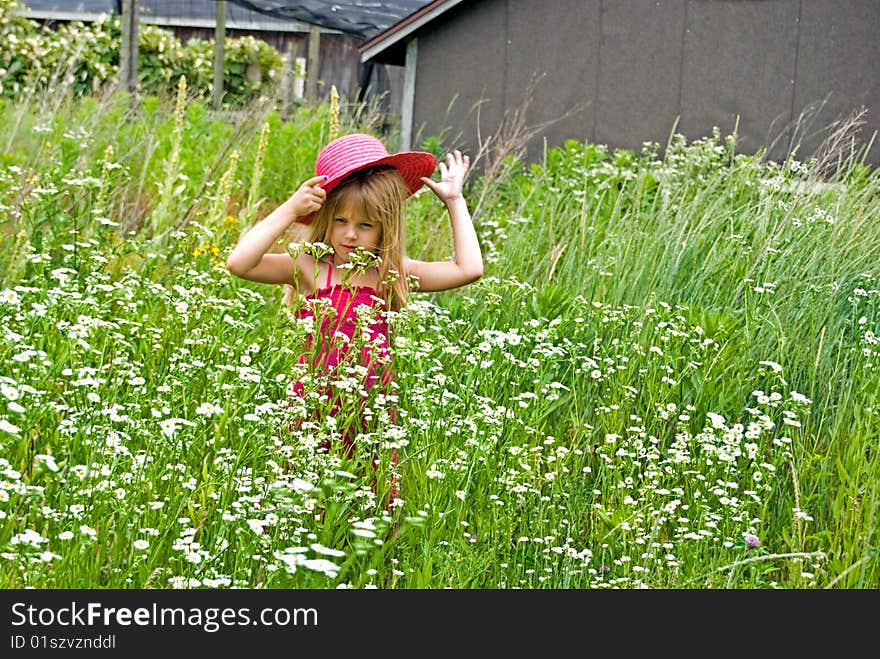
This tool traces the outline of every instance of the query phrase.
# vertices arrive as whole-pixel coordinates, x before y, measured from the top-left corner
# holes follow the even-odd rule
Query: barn
[[[472,150],[526,105],[526,123],[535,130],[523,153],[528,160],[538,160],[545,144],[553,146],[571,138],[638,150],[646,141],[664,145],[674,131],[692,140],[709,135],[716,126],[726,135],[737,129],[739,150],[750,153],[766,147],[769,158],[782,159],[793,150],[801,160],[814,153],[827,135],[856,116],[855,144],[867,150],[867,162],[880,165],[880,143],[870,141],[880,126],[880,2],[873,0],[600,0],[435,0],[366,41],[360,48],[362,61],[402,67],[405,71],[401,110],[405,147],[424,136],[446,133],[447,139]]]

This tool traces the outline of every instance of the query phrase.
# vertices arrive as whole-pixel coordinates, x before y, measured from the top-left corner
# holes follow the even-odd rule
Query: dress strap
[[[327,275],[327,280],[325,286],[329,288],[331,284],[332,276],[332,272],[333,266],[332,262],[328,264]]]

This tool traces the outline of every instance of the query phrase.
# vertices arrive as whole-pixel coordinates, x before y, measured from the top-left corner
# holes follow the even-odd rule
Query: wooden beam
[[[219,110],[222,103],[224,88],[224,64],[225,56],[224,52],[226,28],[226,0],[217,0],[216,5],[215,42],[213,80],[212,105],[215,110]]]
[[[305,23],[294,21],[268,21],[231,18],[225,22],[228,29],[307,34],[311,26]],[[101,13],[81,11],[47,10],[32,10],[26,7],[21,7],[17,14],[26,18],[49,21],[67,21],[98,22],[106,19],[106,12]],[[213,28],[216,23],[216,19],[185,16],[152,16],[139,14],[139,22],[146,24],[159,26]],[[341,30],[321,27],[319,31],[323,34],[345,35]],[[122,12],[117,12],[120,17]]]
[[[134,0],[122,0],[120,65],[119,72],[119,89],[136,97],[138,76],[138,6]]]
[[[414,111],[414,100],[416,81],[416,73],[418,57],[418,40],[414,37],[407,42],[401,113],[401,150],[410,150],[412,146]]]
[[[294,90],[294,81],[296,73],[296,45],[295,41],[291,39],[286,43],[286,58],[284,74],[282,78],[282,115],[284,119],[288,119],[292,114]]]
[[[316,25],[310,29],[308,43],[308,58],[307,63],[305,91],[306,100],[311,103],[317,102],[317,92],[319,68],[320,36],[320,30]]]

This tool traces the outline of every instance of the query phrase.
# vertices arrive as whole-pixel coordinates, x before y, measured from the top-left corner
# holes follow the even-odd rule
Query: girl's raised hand
[[[426,185],[445,203],[461,197],[463,182],[469,167],[469,157],[460,153],[459,149],[447,154],[445,164],[442,160],[439,164],[440,180],[436,182],[429,178],[423,176],[420,180]]]
[[[292,211],[296,217],[301,217],[317,211],[320,209],[326,199],[326,191],[319,186],[326,181],[327,177],[323,175],[319,175],[305,181],[296,191],[292,196],[289,201]]]

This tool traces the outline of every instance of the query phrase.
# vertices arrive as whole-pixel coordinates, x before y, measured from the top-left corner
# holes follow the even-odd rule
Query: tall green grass
[[[570,588],[857,588],[878,586],[877,330],[878,175],[852,154],[831,171],[823,162],[769,162],[733,151],[733,139],[714,135],[690,144],[676,135],[661,158],[653,147],[637,153],[570,141],[533,166],[511,161],[496,181],[473,175],[468,196],[482,201],[475,219],[487,264],[486,277],[470,287],[435,295],[419,294],[393,320],[395,385],[391,392],[359,392],[361,374],[353,366],[332,386],[350,390],[350,406],[331,418],[325,378],[295,367],[308,327],[281,303],[281,290],[234,279],[222,264],[242,230],[288,196],[310,172],[330,130],[327,108],[302,108],[287,121],[268,108],[221,116],[190,100],[175,118],[173,99],[149,99],[134,108],[125,97],[2,105],[0,183],[0,556],[0,583],[11,588],[417,587]],[[409,201],[408,252],[416,258],[448,259],[452,243],[443,207],[423,191]],[[326,440],[335,446],[349,417],[366,417],[354,456],[319,450]],[[348,115],[340,133],[375,128],[367,115]],[[294,379],[304,381],[304,397],[288,395]],[[401,490],[389,503],[392,474]]]

